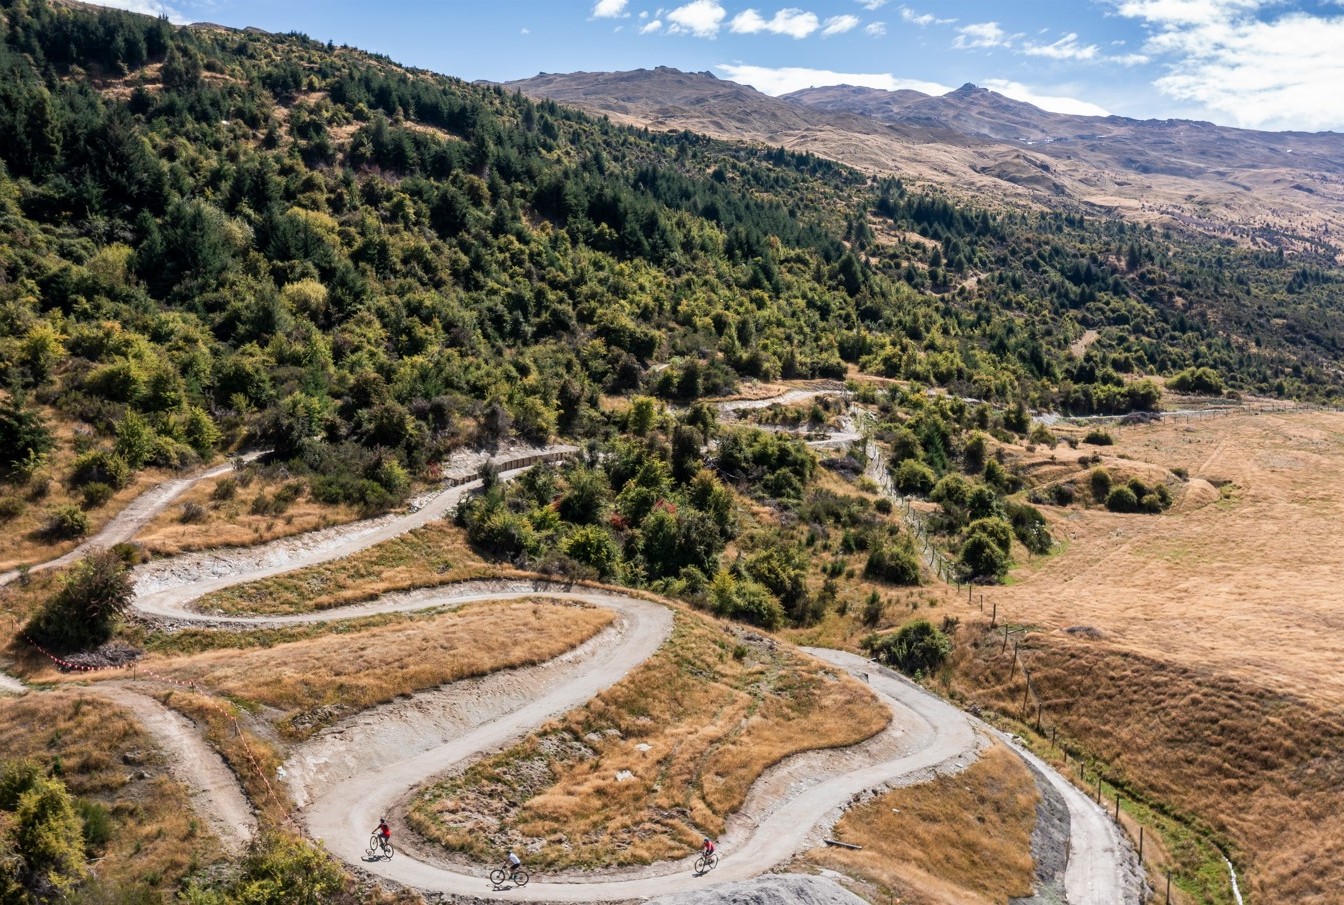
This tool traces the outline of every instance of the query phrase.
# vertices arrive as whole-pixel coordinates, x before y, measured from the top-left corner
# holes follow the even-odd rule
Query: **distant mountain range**
[[[1344,135],[1336,133],[1260,132],[1185,120],[1142,120],[1057,114],[970,84],[942,96],[850,86],[809,88],[776,98],[712,75],[661,68],[625,72],[546,74],[506,84],[532,97],[547,98],[655,129],[688,129],[720,137],[762,142],[818,153],[876,173],[892,173],[984,197],[986,192],[1028,203],[1100,208],[1150,222],[1176,222],[1211,233],[1290,250],[1321,250],[1337,256],[1344,245]]]

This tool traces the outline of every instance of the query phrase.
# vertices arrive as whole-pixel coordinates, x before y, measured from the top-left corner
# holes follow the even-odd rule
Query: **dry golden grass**
[[[194,818],[186,788],[169,777],[162,758],[134,721],[114,705],[72,689],[0,700],[0,759],[34,758],[47,769],[59,768],[60,777],[74,794],[102,805],[112,814],[113,834],[92,869],[98,878],[116,886],[142,885],[169,895],[183,877],[221,859],[220,849],[205,827]]]
[[[1002,621],[1039,627],[1024,655],[1049,717],[1139,791],[1214,829],[1234,846],[1234,857],[1254,901],[1337,902],[1344,876],[1344,725],[1337,716],[1344,701],[1344,649],[1338,583],[1344,572],[1344,542],[1336,524],[1344,506],[1344,413],[1315,412],[1227,416],[1111,429],[1117,444],[1101,450],[1109,459],[1138,468],[1186,468],[1192,480],[1171,511],[1161,516],[1116,515],[1099,509],[1051,512],[1053,531],[1067,549],[1014,570],[1012,585],[988,591]],[[995,665],[964,653],[959,669],[965,692],[1013,712],[1022,699],[1021,674],[1006,684],[1007,657]],[[1095,640],[1063,634],[1067,627],[1087,627]],[[989,642],[981,652],[997,654],[1001,643]]]
[[[867,688],[787,649],[686,612],[677,613],[672,637],[649,661],[584,707],[548,725],[519,744],[425,790],[410,808],[410,821],[421,833],[449,848],[489,860],[509,844],[540,845],[528,862],[548,869],[648,863],[691,854],[703,835],[719,835],[727,815],[740,807],[752,782],[767,768],[794,752],[853,744],[885,727],[890,715]]]
[[[244,652],[225,650],[168,659],[152,656],[143,661],[142,667],[250,705],[259,704],[278,712],[280,729],[286,737],[301,737],[334,720],[400,696],[466,678],[544,662],[578,646],[610,624],[615,617],[608,610],[539,598],[471,604],[456,611],[348,633],[336,633]]]
[[[282,614],[315,611],[370,600],[393,591],[443,585],[486,576],[524,574],[487,564],[467,544],[462,532],[451,524],[440,520],[339,560],[300,569],[276,577],[237,586],[206,595],[197,602],[202,609],[222,613]]]
[[[81,495],[65,482],[78,456],[75,451],[73,425],[54,416],[52,410],[44,410],[44,416],[52,427],[57,443],[45,462],[25,486],[0,482],[0,499],[18,499],[24,503],[24,511],[15,518],[0,523],[0,571],[6,571],[22,564],[36,564],[62,555],[80,544],[83,539],[50,542],[39,534],[49,511],[60,506],[81,504]],[[172,477],[171,473],[151,469],[135,473],[130,483],[103,505],[88,511],[89,535],[95,534],[140,493]],[[37,488],[46,488],[40,494]]]
[[[252,506],[259,496],[270,498],[287,482],[258,476],[245,487],[239,486],[234,497],[223,502],[213,499],[216,487],[223,481],[236,480],[236,474],[227,474],[201,482],[183,495],[137,533],[136,540],[151,554],[166,556],[211,548],[248,546],[346,523],[362,517],[357,510],[349,506],[321,504],[304,494],[279,515],[253,515]],[[203,520],[188,524],[182,523],[183,506],[194,503],[206,513]]]
[[[830,847],[813,850],[804,857],[809,863],[849,874],[887,894],[880,901],[895,897],[907,905],[988,905],[1031,894],[1034,872],[1030,846],[1039,794],[1031,776],[1019,758],[997,743],[964,772],[882,794],[850,809],[834,829],[835,839],[862,846],[861,852]]]

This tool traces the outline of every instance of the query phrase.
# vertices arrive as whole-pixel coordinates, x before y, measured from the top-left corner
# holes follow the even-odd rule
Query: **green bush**
[[[982,531],[974,531],[969,533],[963,543],[958,559],[959,569],[965,578],[972,581],[997,581],[1005,575],[1011,563],[1011,557],[994,537]]]
[[[93,450],[79,457],[74,464],[71,476],[71,482],[76,488],[91,483],[103,483],[120,490],[129,484],[132,471],[130,465],[118,454],[104,450]]]
[[[113,633],[117,620],[133,599],[133,585],[125,563],[114,551],[97,550],[86,557],[71,570],[59,591],[49,599],[28,624],[27,631],[48,646],[61,650],[78,650],[94,647],[107,641]]]
[[[763,585],[749,579],[738,579],[726,570],[719,570],[710,584],[709,595],[714,610],[718,615],[769,629],[776,629],[783,623],[784,615],[783,609],[778,601]]]
[[[26,507],[25,503],[20,499],[16,497],[6,497],[0,500],[0,522],[5,522],[10,521],[18,517],[25,511]]]
[[[988,537],[1006,554],[1010,555],[1014,533],[1011,525],[1002,518],[994,517],[988,517],[975,520],[967,527],[967,536],[977,532],[984,534]]]
[[[620,553],[612,537],[606,529],[595,525],[587,525],[578,527],[566,540],[562,549],[566,556],[593,569],[599,577],[606,578],[613,576],[618,572],[620,563]]]
[[[1111,490],[1105,501],[1106,508],[1114,512],[1129,513],[1139,511],[1139,499],[1129,485],[1122,485]]]
[[[908,539],[903,541],[892,539],[887,539],[875,546],[870,552],[864,568],[864,577],[890,584],[908,586],[921,584],[920,561]]]
[[[88,533],[90,525],[87,515],[77,506],[70,504],[50,509],[42,529],[42,534],[52,540],[67,540],[82,537]]]
[[[75,901],[79,883],[86,876],[84,839],[81,818],[72,797],[60,779],[46,776],[34,761],[4,763],[0,778],[0,853],[0,901],[17,905],[35,905],[42,902]]]
[[[1110,433],[1102,429],[1096,428],[1090,430],[1084,437],[1082,442],[1088,444],[1100,446],[1108,446],[1113,445],[1114,439]]]
[[[11,476],[31,473],[55,445],[55,439],[38,412],[27,405],[25,400],[16,395],[0,401],[0,474]]]
[[[1205,367],[1198,367],[1181,371],[1171,377],[1167,382],[1168,387],[1177,391],[1203,395],[1222,395],[1225,389],[1224,383],[1218,372],[1211,368]]]
[[[1110,474],[1103,468],[1094,468],[1089,475],[1089,484],[1094,499],[1098,502],[1105,502],[1108,498],[1111,491],[1112,481]]]
[[[896,632],[864,639],[863,645],[878,661],[895,667],[909,675],[916,676],[928,676],[944,664],[952,649],[951,640],[941,631],[926,620],[918,619],[904,626]]]
[[[224,477],[218,481],[211,493],[212,500],[219,502],[225,502],[234,499],[237,493],[238,483],[236,479],[232,477]]]
[[[904,493],[921,495],[929,493],[935,485],[936,475],[930,467],[915,459],[907,459],[899,463],[894,472],[893,479],[897,487]]]
[[[1015,536],[1027,549],[1036,554],[1048,553],[1053,546],[1053,539],[1048,530],[1046,519],[1039,510],[1027,504],[1011,502],[1007,504],[1007,514]]]
[[[107,484],[95,481],[84,485],[81,489],[82,501],[82,507],[86,510],[97,508],[108,502],[115,494],[114,488]]]

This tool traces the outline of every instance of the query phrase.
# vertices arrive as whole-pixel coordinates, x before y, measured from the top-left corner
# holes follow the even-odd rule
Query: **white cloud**
[[[614,18],[629,15],[624,11],[629,0],[597,0],[593,7],[592,14],[592,18]]]
[[[1267,0],[1116,0],[1117,12],[1122,16],[1130,18],[1140,18],[1153,23],[1169,25],[1204,25],[1224,20],[1231,16],[1265,7]]]
[[[885,5],[889,0],[856,0],[859,4],[869,11],[875,11]]]
[[[1087,116],[1107,116],[1110,112],[1099,105],[1072,97],[1037,93],[1035,89],[1018,82],[1000,79],[991,79],[984,82],[981,86],[1013,99],[1034,105],[1044,110],[1059,113]]]
[[[885,22],[879,21],[875,21],[864,27],[864,33],[872,37],[880,37],[886,35],[886,26]]]
[[[861,20],[855,16],[846,14],[831,17],[826,20],[822,32],[823,37],[842,34],[851,30],[858,26]]]
[[[1270,19],[1255,14],[1271,6],[1266,0],[1121,0],[1116,9],[1122,15],[1143,20],[1153,29],[1142,52],[1165,62],[1169,70],[1153,86],[1170,97],[1202,106],[1216,119],[1249,128],[1323,130],[1344,130],[1344,52],[1344,15],[1324,16],[1294,10]]]
[[[1053,43],[1043,45],[1027,43],[1022,50],[1026,55],[1044,57],[1057,60],[1088,61],[1096,58],[1099,50],[1098,46],[1094,44],[1083,46],[1078,43],[1078,34],[1070,33]]]
[[[520,28],[520,34],[525,36],[531,34],[530,28],[525,27]]]
[[[1011,37],[1001,28],[997,22],[972,23],[959,29],[953,46],[959,49],[990,48],[1011,45]]]
[[[714,67],[726,79],[751,86],[768,95],[775,96],[810,87],[838,85],[850,85],[890,90],[911,89],[934,95],[945,94],[953,88],[938,83],[898,78],[888,73],[848,73],[799,67],[785,67],[775,68],[737,64],[721,64]]]
[[[659,31],[663,26],[662,20],[654,19],[639,28],[639,34],[647,34]]]
[[[814,13],[795,8],[788,8],[777,11],[771,20],[764,19],[755,9],[747,9],[732,19],[729,27],[732,32],[742,34],[754,34],[762,31],[789,36],[798,39],[805,38],[821,27],[820,21]]]
[[[951,24],[958,21],[954,18],[939,18],[929,13],[919,13],[903,5],[900,10],[903,21],[921,27],[925,27],[936,24],[941,25]]]
[[[159,0],[88,0],[95,5],[102,6],[155,16],[165,15],[173,24],[180,25],[186,24],[191,20],[186,18],[180,11]]]
[[[714,0],[693,0],[693,2],[669,11],[666,16],[668,23],[668,32],[672,34],[690,34],[697,37],[710,38],[716,36],[726,15],[726,10]]]

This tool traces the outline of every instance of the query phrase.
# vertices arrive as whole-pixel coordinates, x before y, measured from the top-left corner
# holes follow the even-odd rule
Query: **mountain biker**
[[[383,844],[386,845],[390,842],[391,831],[385,817],[380,817],[380,822],[374,833],[379,836]]]
[[[702,855],[706,857],[713,855],[715,851],[715,844],[707,837],[703,839],[702,850]]]
[[[504,869],[507,874],[511,876],[521,867],[521,861],[513,850],[510,850],[504,864]]]

